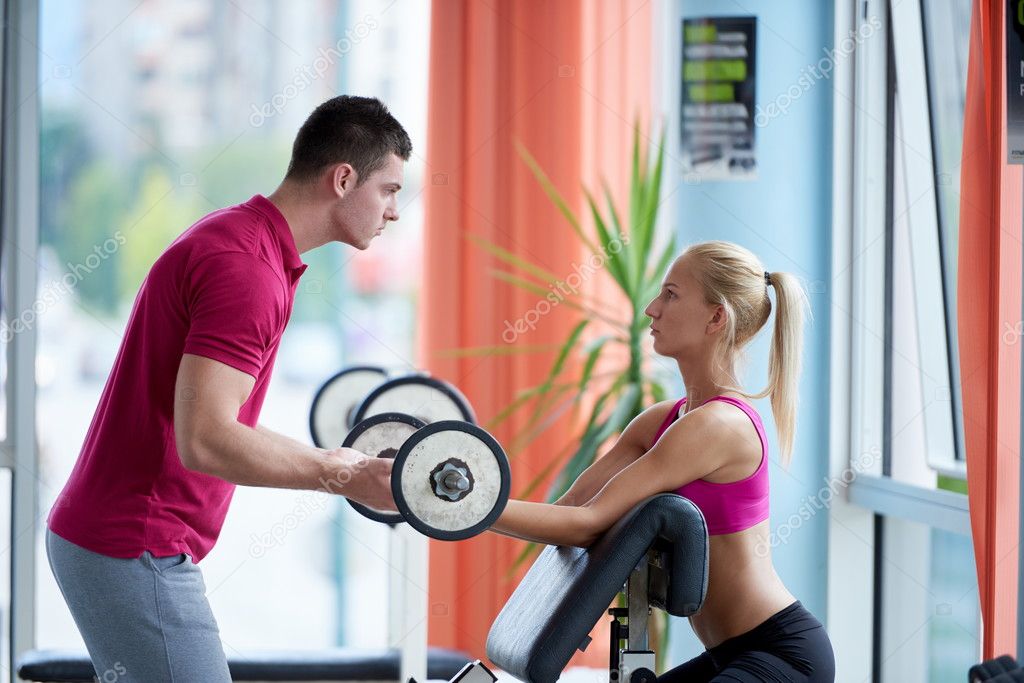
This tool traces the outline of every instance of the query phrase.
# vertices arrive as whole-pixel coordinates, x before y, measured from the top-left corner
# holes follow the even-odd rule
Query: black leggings
[[[724,641],[695,658],[666,672],[658,678],[658,682],[683,683],[705,683],[732,682],[752,683],[771,682],[802,683],[835,683],[835,661],[831,644],[823,625],[797,601],[749,631]]]

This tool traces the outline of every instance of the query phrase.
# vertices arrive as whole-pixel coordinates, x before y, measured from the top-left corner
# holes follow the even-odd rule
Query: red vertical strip
[[[1016,627],[1020,412],[1020,344],[1024,341],[1004,332],[1015,329],[1021,318],[1021,210],[1022,176],[1020,167],[1006,165],[1004,3],[997,0],[975,0],[972,15],[961,174],[961,207],[958,258],[958,329],[971,522],[984,627],[984,658],[1016,651]]]

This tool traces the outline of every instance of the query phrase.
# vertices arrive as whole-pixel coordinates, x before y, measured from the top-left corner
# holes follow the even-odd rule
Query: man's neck
[[[310,208],[316,205],[310,198],[304,198],[300,191],[286,183],[282,183],[276,190],[266,197],[283,215],[293,236],[297,250],[300,254],[326,244],[328,240],[319,235],[318,224]]]

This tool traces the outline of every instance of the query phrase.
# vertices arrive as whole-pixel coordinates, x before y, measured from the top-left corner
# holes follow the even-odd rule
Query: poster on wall
[[[1006,22],[1007,26],[1006,36],[1007,40],[1006,46],[1007,112],[1007,164],[1024,164],[1024,0],[1007,0]]]
[[[684,173],[702,180],[748,180],[757,178],[754,117],[755,105],[755,59],[756,17],[703,17],[683,19],[681,130],[681,156]]]

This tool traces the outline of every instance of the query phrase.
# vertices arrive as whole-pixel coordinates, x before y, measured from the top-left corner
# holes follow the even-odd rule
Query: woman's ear
[[[707,333],[712,334],[716,333],[725,326],[726,320],[726,312],[724,308],[721,304],[715,306],[713,315],[707,325]]]

